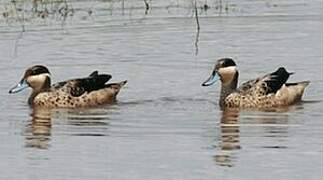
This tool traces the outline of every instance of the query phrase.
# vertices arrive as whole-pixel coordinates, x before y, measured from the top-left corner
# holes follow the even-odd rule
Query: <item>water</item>
[[[94,13],[90,16],[84,11],[78,11],[64,22],[51,16],[47,19],[35,18],[31,21],[24,21],[26,32],[21,33],[21,24],[14,19],[10,19],[9,26],[5,18],[1,18],[0,49],[1,76],[0,83],[0,106],[2,110],[0,117],[0,179],[26,180],[48,179],[52,180],[77,179],[223,179],[231,180],[242,179],[320,179],[323,171],[323,149],[322,94],[323,82],[322,78],[323,56],[321,41],[323,37],[321,31],[323,24],[322,2],[313,0],[309,1],[225,1],[229,11],[216,9],[217,2],[209,2],[212,8],[205,12],[200,10],[200,21],[201,29],[196,47],[196,26],[190,2],[181,1],[154,1],[149,12],[146,16],[142,1],[125,2],[125,10],[119,3],[83,1],[71,2],[76,9],[91,9]],[[230,112],[221,112],[217,104],[219,96],[219,84],[207,88],[199,86],[208,76],[216,60],[221,57],[233,57],[237,62],[240,72],[240,82],[268,73],[281,66],[295,72],[290,81],[312,80],[306,91],[303,102],[292,107],[265,112],[250,111]],[[86,76],[95,70],[112,74],[115,82],[127,79],[128,83],[119,95],[117,103],[98,108],[74,110],[58,109],[50,111],[32,110],[27,104],[28,91],[15,95],[9,95],[8,91],[21,77],[24,70],[35,64],[43,64],[49,67],[55,82],[75,77]]]

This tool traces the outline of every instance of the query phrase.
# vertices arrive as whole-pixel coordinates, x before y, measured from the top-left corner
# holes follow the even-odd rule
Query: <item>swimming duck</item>
[[[301,101],[302,96],[305,88],[309,85],[310,81],[305,81],[294,83],[286,83],[287,80],[292,73],[287,72],[285,68],[283,67],[278,68],[275,72],[266,75],[246,82],[242,84],[239,88],[237,88],[239,73],[236,64],[233,59],[229,58],[223,58],[218,60],[211,75],[201,86],[209,86],[215,83],[219,78],[222,84],[220,98],[219,102],[221,109],[228,108],[271,108],[291,105]]]
[[[18,84],[9,91],[9,93],[17,93],[29,87],[32,87],[32,92],[28,100],[29,105],[34,107],[57,108],[67,108],[90,107],[96,106],[116,101],[116,97],[120,89],[125,85],[127,81],[123,81],[119,83],[106,84],[106,82],[110,80],[112,76],[107,74],[98,74],[98,71],[95,71],[88,76],[89,77],[68,80],[63,82],[59,82],[51,86],[51,81],[50,74],[49,70],[44,66],[40,65],[36,65],[26,70],[22,79]]]

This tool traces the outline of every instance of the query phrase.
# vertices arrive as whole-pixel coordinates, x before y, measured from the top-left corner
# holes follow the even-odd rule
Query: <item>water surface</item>
[[[228,8],[220,12],[216,2],[210,2],[211,9],[203,11],[199,8],[201,30],[196,48],[196,24],[192,11],[191,3],[180,1],[153,1],[147,15],[141,1],[126,2],[124,10],[120,3],[81,1],[70,2],[76,10],[74,16],[69,16],[63,24],[61,19],[50,16],[44,19],[36,18],[24,22],[26,32],[22,32],[21,23],[12,17],[9,22],[2,16],[0,26],[0,64],[1,71],[0,88],[0,106],[2,110],[0,117],[0,179],[48,179],[52,180],[79,179],[224,179],[232,180],[242,179],[319,179],[323,171],[323,153],[322,90],[323,86],[322,73],[323,62],[322,41],[323,14],[321,10],[323,5],[321,1],[226,1]],[[267,112],[252,111],[222,112],[217,105],[219,94],[219,84],[209,88],[201,87],[201,83],[207,78],[217,58],[232,57],[237,61],[240,73],[240,82],[273,71],[280,66],[284,66],[290,71],[297,72],[290,78],[291,82],[306,80],[312,81],[305,93],[304,102],[291,107]],[[117,103],[98,108],[73,110],[59,109],[48,111],[30,109],[26,103],[29,90],[13,96],[8,94],[9,88],[19,81],[25,69],[35,64],[43,64],[49,67],[53,82],[61,81],[69,78],[86,76],[96,70],[114,75],[111,81],[129,80],[127,86],[120,92]],[[89,9],[93,12],[90,16]]]

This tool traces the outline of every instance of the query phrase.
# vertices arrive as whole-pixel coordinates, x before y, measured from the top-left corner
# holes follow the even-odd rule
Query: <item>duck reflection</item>
[[[41,149],[48,149],[50,146],[52,137],[52,129],[53,123],[55,126],[55,133],[64,136],[108,136],[109,120],[109,116],[111,109],[102,108],[82,109],[51,109],[53,110],[38,108],[34,108],[30,115],[31,119],[26,126],[26,147],[36,148]]]
[[[31,121],[27,124],[26,131],[26,147],[29,147],[41,149],[48,149],[51,138],[51,130],[52,126],[51,119],[51,110],[45,109],[32,109],[32,111],[30,115],[31,117]]]
[[[220,138],[221,136],[220,145],[220,150],[218,154],[214,156],[214,159],[217,164],[221,166],[225,166],[229,167],[233,166],[232,158],[233,159],[232,153],[236,150],[242,148],[240,147],[239,134],[239,126],[238,122],[239,116],[239,110],[237,109],[227,109],[222,112],[222,114],[220,128],[221,129],[221,133]]]
[[[259,110],[255,111],[253,110],[249,111],[245,110],[240,112],[239,109],[225,109],[222,113],[220,128],[220,138],[218,147],[219,147],[218,153],[213,157],[217,165],[221,166],[232,167],[234,164],[234,160],[236,156],[237,151],[241,148],[239,139],[241,135],[239,129],[241,124],[245,124],[247,129],[243,136],[256,136],[259,140],[255,146],[259,148],[264,148],[285,149],[289,147],[286,145],[286,141],[288,138],[288,130],[295,122],[290,123],[291,114],[295,115],[295,113],[302,113],[304,108],[303,104],[297,104],[297,105],[289,107],[271,109]],[[248,144],[243,145],[248,147]]]

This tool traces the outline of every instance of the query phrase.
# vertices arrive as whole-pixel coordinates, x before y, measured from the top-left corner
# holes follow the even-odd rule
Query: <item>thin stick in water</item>
[[[197,30],[196,37],[194,45],[195,45],[195,55],[199,54],[198,53],[198,43],[199,41],[200,27],[198,15],[197,3],[196,0],[195,0],[194,7],[195,11],[195,15],[197,26]]]
[[[196,0],[195,1],[194,6],[195,12],[195,16],[197,25],[197,29],[200,30],[200,27],[198,15],[197,3]]]
[[[147,0],[144,0],[145,6],[146,7],[145,10],[145,14],[149,14],[148,13],[149,8],[150,8],[148,3]]]

